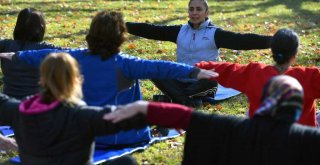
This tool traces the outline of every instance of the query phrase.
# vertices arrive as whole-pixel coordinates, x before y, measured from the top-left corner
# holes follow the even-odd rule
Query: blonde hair
[[[43,101],[50,102],[56,100],[63,101],[67,103],[78,104],[83,104],[82,97],[82,78],[79,69],[79,65],[77,61],[70,55],[66,53],[51,53],[45,58],[40,67],[41,84],[44,90],[42,92],[42,97]]]

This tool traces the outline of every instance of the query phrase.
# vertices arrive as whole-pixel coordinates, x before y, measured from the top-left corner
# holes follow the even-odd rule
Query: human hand
[[[2,150],[10,152],[17,151],[18,149],[17,143],[16,143],[15,139],[7,137],[4,136],[0,134],[0,150]]]
[[[212,65],[216,64],[218,62],[210,61],[202,61],[200,62],[195,64],[194,66],[199,68],[209,70],[213,69]]]
[[[218,73],[213,70],[215,69],[210,70],[200,69],[200,71],[197,76],[197,79],[209,79],[214,78],[219,76],[219,75]]]
[[[4,53],[0,53],[0,58],[9,59],[7,60],[12,60],[13,55],[15,55],[15,53],[13,52],[8,52]]]
[[[176,128],[175,130],[181,135],[183,135],[185,132],[185,130]]]
[[[140,113],[144,114],[145,115],[147,114],[148,102],[146,101],[137,101],[133,103],[118,107],[116,111],[106,114],[103,117],[104,120],[110,121],[113,123],[117,123],[124,120],[132,117]]]

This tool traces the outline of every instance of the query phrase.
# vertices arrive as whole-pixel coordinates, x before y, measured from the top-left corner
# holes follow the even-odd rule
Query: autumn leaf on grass
[[[141,49],[137,49],[136,51],[140,54],[143,54],[145,52]]]
[[[208,102],[204,102],[203,105],[205,109],[208,109],[212,107],[212,106],[213,105]]]
[[[277,28],[275,24],[265,21],[264,25],[265,23],[265,29],[269,30],[269,32],[274,33],[277,31]]]
[[[215,109],[219,111],[222,110],[223,107],[219,104],[215,106]]]
[[[166,55],[161,56],[161,59],[167,61],[171,61],[172,60],[170,56]]]
[[[158,54],[161,54],[165,52],[161,49],[159,49],[155,52]]]
[[[170,146],[170,148],[176,148],[183,145],[182,144],[181,142],[169,142]]]
[[[55,19],[57,22],[60,22],[62,18],[61,16],[56,16]]]
[[[239,56],[233,61],[236,63],[243,63],[244,60],[243,59],[241,56]]]
[[[135,49],[136,47],[137,46],[133,43],[130,43],[128,46],[129,49]]]

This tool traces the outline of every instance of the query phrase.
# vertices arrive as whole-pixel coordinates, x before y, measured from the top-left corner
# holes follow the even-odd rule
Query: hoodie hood
[[[29,98],[22,102],[21,103],[19,106],[19,111],[23,114],[40,114],[51,110],[55,107],[61,102],[57,100],[48,104],[41,101],[41,96],[38,94]]]

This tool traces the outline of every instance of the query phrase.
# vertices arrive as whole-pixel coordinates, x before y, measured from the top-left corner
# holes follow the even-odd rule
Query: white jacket
[[[177,39],[177,62],[193,65],[201,61],[216,61],[219,53],[219,51],[216,46],[215,42],[214,37],[217,27],[210,25],[210,19],[207,19],[206,21],[202,23],[198,29],[194,29],[188,24],[183,25],[180,30]]]

